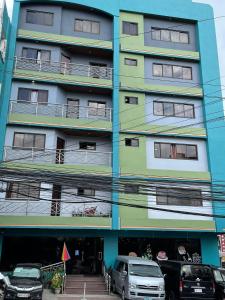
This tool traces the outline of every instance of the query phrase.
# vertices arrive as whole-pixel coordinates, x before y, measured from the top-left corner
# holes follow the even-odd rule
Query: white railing
[[[55,117],[75,119],[83,119],[104,120],[111,121],[111,108],[96,108],[84,106],[74,106],[63,104],[58,104],[40,103],[36,102],[34,103],[18,100],[16,101],[10,101],[10,114],[29,114],[37,116],[42,116]]]
[[[35,148],[25,149],[16,147],[6,146],[4,149],[4,161],[12,161],[24,163],[40,163],[59,164],[82,165],[98,165],[111,166],[111,162],[112,152],[107,152],[89,151],[83,150],[63,149],[43,149],[43,150]]]
[[[98,217],[111,218],[111,203],[106,203],[96,202],[89,198],[74,196],[74,199],[71,199],[69,203],[64,199],[61,200],[59,199],[54,200],[52,199],[41,200],[37,199],[25,199],[18,198],[17,200],[13,199],[0,200],[0,215],[13,216],[52,216],[75,217]],[[109,195],[109,201],[111,199]],[[93,211],[93,207],[95,208]]]
[[[42,72],[55,73],[66,75],[73,75],[89,77],[100,79],[103,79],[112,80],[112,69],[113,68],[88,65],[79,64],[71,63],[44,61],[30,58],[20,57],[15,57],[15,70],[18,69],[23,69]]]

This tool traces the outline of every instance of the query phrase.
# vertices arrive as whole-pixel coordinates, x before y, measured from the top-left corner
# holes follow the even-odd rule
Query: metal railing
[[[66,272],[65,262],[60,262],[58,263],[57,263],[42,267],[41,268],[42,279],[45,287],[49,287],[51,283],[53,277],[56,273],[60,274],[61,277],[62,275],[62,283],[61,292],[64,293],[65,288]]]
[[[54,73],[66,75],[74,75],[81,76],[90,77],[98,79],[103,79],[112,80],[112,68],[106,67],[87,65],[72,63],[58,62],[46,61],[35,59],[23,57],[15,57],[15,62],[14,66],[15,70],[18,69],[23,69],[42,72]]]
[[[4,149],[4,161],[12,161],[24,163],[40,163],[59,164],[82,165],[98,165],[111,166],[111,162],[112,152],[103,152],[82,150],[64,149],[46,149],[28,148],[30,149],[7,146]]]
[[[11,216],[52,216],[75,217],[98,217],[111,218],[111,203],[105,203],[95,202],[94,198],[92,203],[89,198],[81,197],[77,196],[73,196],[73,200],[74,201],[70,202],[63,198],[62,199],[51,199],[51,196],[46,195],[43,200],[30,198],[26,197],[20,198],[15,199],[15,198],[10,199],[0,200],[0,215]],[[109,195],[109,202],[111,199]],[[93,212],[93,207],[95,208]],[[102,199],[105,200],[105,197]]]
[[[35,103],[19,100],[15,101],[10,101],[10,114],[28,114],[38,116],[43,116],[54,117],[74,119],[85,119],[102,120],[111,121],[111,115],[112,108],[97,108],[86,106],[73,106],[65,104],[55,104],[43,103],[33,102]]]
[[[102,265],[102,275],[103,275],[106,286],[106,288],[108,292],[109,296],[111,293],[111,276],[107,270],[105,264],[103,260]]]

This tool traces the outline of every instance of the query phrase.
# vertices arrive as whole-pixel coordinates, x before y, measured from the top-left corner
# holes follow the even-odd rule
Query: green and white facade
[[[223,205],[214,201],[192,199],[190,203],[182,204],[182,199],[175,205],[169,202],[162,204],[155,194],[160,187],[166,184],[172,189],[183,189],[184,198],[189,187],[194,185],[194,193],[204,194],[225,179],[224,154],[225,150],[223,121],[220,120],[223,115],[213,11],[208,5],[194,3],[190,0],[138,0],[98,0],[30,1],[16,0],[14,5],[3,97],[2,99],[0,148],[4,166],[28,170],[43,170],[81,174],[112,176],[116,179],[144,179],[146,183],[158,185],[151,195],[102,191],[88,191],[74,185],[75,200],[85,199],[83,193],[90,193],[94,197],[112,200],[113,204],[106,203],[70,205],[65,202],[71,198],[64,189],[44,182],[40,186],[39,200],[18,196],[19,183],[3,183],[0,204],[0,223],[2,264],[8,265],[5,253],[12,251],[12,247],[22,248],[20,241],[36,243],[36,247],[44,247],[44,240],[53,241],[50,247],[61,247],[63,240],[76,246],[68,249],[73,253],[81,239],[99,239],[104,260],[109,267],[118,254],[127,254],[133,250],[140,255],[150,242],[154,256],[160,250],[166,251],[169,257],[175,259],[178,245],[184,245],[191,254],[198,252],[202,258],[202,262],[219,265],[217,234],[224,232],[225,219],[209,216],[224,214]],[[188,215],[170,212],[116,205],[117,201],[159,208],[197,213],[206,215]],[[27,187],[22,186],[23,192],[29,194]]]

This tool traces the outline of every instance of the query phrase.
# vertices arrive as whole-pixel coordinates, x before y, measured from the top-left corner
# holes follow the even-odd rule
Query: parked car
[[[225,298],[225,269],[220,268],[212,267],[214,277],[215,291],[215,295],[217,300],[224,300]]]
[[[213,273],[212,268],[208,265],[201,264],[197,264],[181,261],[161,261],[160,266],[165,279],[166,299],[170,300],[181,299],[197,299],[195,300],[206,299],[211,300],[215,299],[215,287]]]
[[[8,282],[9,282],[6,286],[4,292],[4,299],[13,299],[28,298],[32,300],[42,300],[43,288],[43,286],[41,278],[40,264],[31,264],[25,263],[27,264],[17,264],[10,277]]]
[[[119,256],[116,260],[115,265],[112,271],[112,288],[113,292],[118,292],[123,300],[126,299],[150,299],[165,300],[164,279],[162,273],[157,263],[149,260],[136,257],[128,256]]]

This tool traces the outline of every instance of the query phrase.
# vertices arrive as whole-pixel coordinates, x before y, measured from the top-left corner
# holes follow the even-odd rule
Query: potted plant
[[[55,273],[51,281],[51,287],[57,295],[58,294],[61,292],[62,282],[63,284],[63,278],[61,274],[59,273]]]

